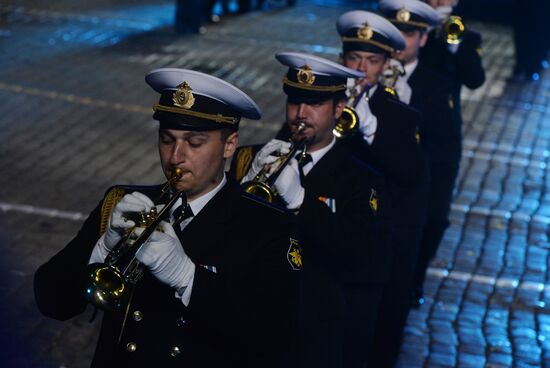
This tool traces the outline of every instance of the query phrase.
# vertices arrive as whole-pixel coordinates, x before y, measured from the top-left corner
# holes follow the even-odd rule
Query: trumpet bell
[[[245,192],[259,198],[263,199],[269,203],[273,203],[275,197],[275,193],[273,191],[266,183],[258,181],[249,181],[242,184],[242,187]]]
[[[452,16],[444,23],[444,28],[446,36],[446,40],[448,44],[459,44],[462,40],[463,33],[465,32],[465,26],[463,22],[461,17],[457,16]]]
[[[385,86],[384,88],[384,92],[388,93],[389,95],[398,100],[399,100],[399,97],[397,92],[395,88],[389,86]]]
[[[107,266],[101,263],[89,264],[85,273],[87,284],[85,292],[85,297],[87,301],[104,310],[113,311],[120,310],[124,300],[127,298],[127,290],[126,283],[122,274],[114,266]]]
[[[346,137],[353,134],[358,128],[359,122],[359,118],[357,113],[353,107],[349,106],[345,106],[342,113],[335,126],[333,130],[333,134],[338,138]]]

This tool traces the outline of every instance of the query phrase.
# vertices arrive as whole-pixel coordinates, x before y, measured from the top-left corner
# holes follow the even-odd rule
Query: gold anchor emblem
[[[403,22],[408,22],[410,19],[411,15],[409,11],[407,9],[403,8],[397,12],[396,19]]]
[[[193,91],[187,83],[188,82],[184,82],[179,85],[177,90],[174,92],[173,97],[174,106],[180,107],[186,109],[190,109],[194,105],[195,99],[191,91]]]
[[[366,23],[363,26],[357,30],[357,36],[359,39],[366,40],[370,40],[373,36],[374,32],[372,28]]]
[[[298,70],[297,75],[297,79],[300,84],[304,84],[311,85],[314,83],[315,79],[315,75],[314,75],[312,70],[309,66],[305,65]]]

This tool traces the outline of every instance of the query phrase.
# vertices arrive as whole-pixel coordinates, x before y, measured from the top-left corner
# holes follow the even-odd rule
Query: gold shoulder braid
[[[253,157],[253,147],[246,147],[238,151],[236,166],[236,180],[239,182],[247,173],[250,167]]]
[[[101,210],[100,229],[100,236],[105,232],[108,226],[108,222],[111,214],[113,210],[116,205],[121,199],[124,196],[125,192],[122,188],[117,187],[113,187],[106,195],[103,202]]]

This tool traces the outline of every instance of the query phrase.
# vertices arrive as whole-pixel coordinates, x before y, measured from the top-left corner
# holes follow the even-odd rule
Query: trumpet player
[[[437,37],[442,12],[444,21],[448,20],[450,13],[450,5],[456,5],[456,2],[447,1],[431,2],[439,11],[417,0],[383,0],[380,5],[382,10],[402,31],[405,35],[410,34],[411,41],[410,52],[396,56],[406,64],[418,63],[408,82],[413,92],[410,104],[424,114],[424,128],[421,132],[429,158],[430,174],[429,195],[427,205],[427,218],[423,233],[414,279],[414,302],[417,307],[424,302],[423,285],[429,261],[435,256],[440,242],[449,223],[448,219],[454,186],[458,173],[462,148],[461,144],[462,138],[460,108],[460,92],[461,84],[466,81],[473,89],[483,83],[484,75],[479,52],[473,46],[479,47],[480,39],[472,33],[466,32],[458,37],[459,43],[447,43],[446,39]],[[413,23],[425,23],[423,28]],[[428,35],[430,28],[437,29]],[[440,52],[437,56],[436,49]],[[440,47],[436,48],[438,42]]]
[[[441,15],[441,24],[431,30],[425,46],[421,50],[419,57],[426,65],[436,70],[447,77],[451,82],[454,118],[460,129],[462,125],[461,104],[460,98],[462,86],[472,90],[481,87],[485,81],[485,73],[482,60],[482,38],[480,34],[464,24],[462,18],[454,17],[455,21],[462,25],[463,29],[458,32],[458,37],[456,41],[449,43],[448,33],[450,28],[445,26],[453,16],[453,10],[458,4],[460,0],[424,0]]]
[[[426,195],[428,175],[426,157],[421,145],[422,138],[419,132],[421,117],[417,110],[400,100],[408,98],[401,91],[397,91],[397,95],[385,93],[384,86],[377,82],[389,65],[392,55],[405,49],[405,39],[399,30],[390,22],[379,15],[364,11],[357,10],[342,14],[337,21],[337,28],[343,43],[343,61],[346,66],[366,72],[370,79],[369,83],[375,83],[368,100],[362,100],[363,114],[359,108],[360,123],[373,125],[373,135],[364,134],[344,139],[344,143],[362,160],[370,162],[383,174],[389,186],[392,205],[391,243],[393,252],[391,266],[386,269],[386,283],[384,287],[374,340],[379,352],[371,345],[367,346],[369,366],[380,367],[390,365],[395,358],[397,348],[388,346],[379,347],[381,317],[387,324],[388,334],[391,338],[393,345],[398,345],[401,322],[410,305],[411,277],[422,227],[424,224]],[[389,314],[395,315],[391,321],[386,320]],[[415,170],[406,172],[406,168]],[[383,62],[385,66],[379,66]]]
[[[439,151],[445,150],[454,137],[451,111],[449,106],[450,92],[447,80],[418,61],[419,50],[425,44],[429,27],[439,23],[439,15],[428,5],[416,0],[381,0],[379,4],[382,14],[399,30],[405,41],[405,49],[393,54],[391,62],[401,66],[402,70],[395,81],[394,88],[401,101],[422,114],[418,124],[418,136],[419,144],[427,160],[427,167],[423,174],[422,183],[418,185],[409,205],[410,211],[415,214],[414,220],[405,220],[395,233],[396,241],[394,266],[390,280],[384,291],[381,310],[376,329],[375,341],[370,358],[370,367],[393,367],[398,355],[403,331],[411,305],[414,301],[412,297],[416,262],[421,246],[422,238],[428,215],[429,197],[437,187],[432,184],[438,180],[430,175],[429,169],[433,161],[439,160]]]
[[[352,70],[333,62],[312,55],[288,52],[276,54],[277,60],[289,68],[282,85],[286,96],[286,123],[292,133],[294,142],[305,140],[309,158],[303,159],[301,152],[294,152],[289,143],[275,139],[260,147],[253,147],[257,154],[251,156],[251,147],[243,147],[233,160],[233,173],[247,173],[243,181],[252,179],[262,167],[277,161],[276,151],[291,152],[294,156],[274,184],[286,207],[294,212],[302,235],[305,261],[302,292],[301,327],[298,346],[299,355],[295,361],[297,367],[353,368],[363,366],[365,347],[371,339],[381,291],[381,277],[389,260],[385,226],[387,209],[382,178],[374,171],[358,161],[334,137],[333,130],[346,102],[346,79],[362,77],[363,73]]]
[[[187,204],[181,199],[174,207],[135,256],[144,268],[141,279],[134,285],[124,285],[132,290],[128,299],[121,308],[105,312],[92,367],[279,367],[288,350],[290,316],[296,314],[297,289],[301,258],[299,244],[290,218],[270,205],[259,203],[243,194],[238,184],[226,178],[223,162],[233,154],[238,142],[238,128],[241,117],[260,119],[260,110],[252,99],[235,87],[215,77],[186,69],[157,69],[146,75],[146,82],[160,95],[153,118],[159,121],[158,142],[161,168],[170,181],[170,193],[186,193]],[[136,231],[131,214],[159,205],[151,200],[159,195],[160,186],[117,186],[112,188],[84,223],[76,237],[62,250],[37,270],[34,284],[36,301],[41,312],[51,318],[65,320],[85,311],[84,287],[80,282],[88,263],[103,262],[127,233]]]

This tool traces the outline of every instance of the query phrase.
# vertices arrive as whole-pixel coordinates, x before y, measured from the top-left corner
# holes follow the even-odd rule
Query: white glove
[[[377,119],[375,115],[371,112],[370,107],[368,101],[362,98],[357,105],[355,109],[358,115],[359,119],[359,129],[363,136],[363,138],[369,145],[372,144],[375,137],[375,133],[377,129]],[[379,86],[375,88],[380,88]]]
[[[458,50],[460,46],[460,44],[451,44],[447,45],[447,48],[450,53],[455,54]]]
[[[453,8],[452,6],[439,6],[435,8],[436,11],[439,15],[441,20],[445,20],[449,18],[452,12]]]
[[[97,242],[92,252],[89,263],[99,263],[103,262],[108,254],[120,240],[127,231],[136,225],[134,221],[128,220],[122,215],[127,212],[137,212],[148,211],[155,205],[148,197],[141,193],[137,192],[133,192],[124,196],[117,204],[110,215],[108,227],[104,234],[100,238]]]
[[[288,209],[296,209],[300,207],[304,198],[305,190],[301,184],[299,172],[298,163],[296,159],[293,157],[283,170],[274,185],[278,193],[285,201]]]
[[[254,179],[257,174],[261,171],[264,166],[269,165],[273,163],[280,158],[272,154],[278,152],[282,154],[285,154],[289,152],[291,144],[281,140],[273,139],[266,144],[262,148],[256,155],[246,176],[242,178],[241,183],[243,183]],[[270,175],[275,169],[274,167],[269,169]]]
[[[163,232],[158,231],[154,231],[144,246],[137,252],[136,256],[139,261],[150,269],[151,272],[162,282],[178,290],[183,302],[187,305],[183,299],[186,295],[190,298],[191,285],[194,278],[195,265],[186,254],[171,224],[163,220],[159,225]],[[140,234],[144,230],[140,228],[136,228],[136,233]],[[181,290],[185,288],[185,292]]]

